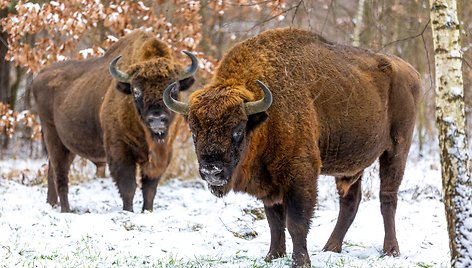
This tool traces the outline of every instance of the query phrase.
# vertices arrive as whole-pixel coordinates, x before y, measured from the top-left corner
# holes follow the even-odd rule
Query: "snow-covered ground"
[[[45,160],[2,160],[0,166],[0,267],[266,267],[287,267],[291,263],[289,257],[266,263],[262,260],[269,247],[270,233],[261,202],[244,194],[231,194],[221,199],[214,197],[199,178],[189,181],[172,180],[158,187],[153,213],[130,213],[121,211],[121,199],[111,179],[91,179],[70,186],[69,197],[73,213],[61,214],[59,208],[53,208],[46,203],[46,185],[39,183],[36,177],[41,174]],[[441,185],[439,160],[436,153],[428,152],[420,159],[414,149],[410,156],[400,194],[396,219],[401,256],[397,258],[381,256],[384,232],[378,197],[379,182],[376,165],[366,171],[363,181],[363,197],[358,214],[345,239],[341,254],[321,251],[335,224],[338,211],[338,201],[333,178],[322,176],[319,180],[319,202],[308,238],[308,245],[313,267],[449,267],[449,253],[444,208],[441,202]],[[134,211],[140,211],[142,204],[142,195],[138,190],[134,200]],[[94,166],[89,165],[83,170],[72,171],[93,178]],[[287,231],[287,251],[292,252],[290,236]],[[27,172],[18,172],[27,168]]]

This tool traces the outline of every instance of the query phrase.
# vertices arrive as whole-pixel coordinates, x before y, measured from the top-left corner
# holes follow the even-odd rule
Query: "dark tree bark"
[[[4,59],[8,50],[7,37],[7,33],[3,31],[3,26],[2,28],[0,23],[0,102],[6,103],[10,103],[11,94],[10,89],[10,62]],[[6,17],[8,13],[8,9],[0,10],[0,19]]]

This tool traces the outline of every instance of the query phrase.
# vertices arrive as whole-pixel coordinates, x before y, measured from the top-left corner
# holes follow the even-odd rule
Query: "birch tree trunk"
[[[353,34],[353,38],[352,45],[357,47],[360,46],[360,34],[362,27],[363,23],[364,7],[365,0],[359,0],[355,20],[355,24]]]
[[[450,244],[452,267],[472,267],[472,185],[470,177],[467,138],[465,124],[464,96],[462,72],[462,59],[460,41],[459,22],[457,16],[457,0],[430,0],[432,28],[435,57],[436,80],[436,118],[439,134],[441,165],[444,198]]]

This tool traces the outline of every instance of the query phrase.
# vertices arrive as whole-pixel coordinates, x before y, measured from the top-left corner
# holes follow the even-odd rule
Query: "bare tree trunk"
[[[23,68],[19,66],[16,66],[15,69],[15,78],[13,81],[13,82],[10,87],[10,98],[9,103],[10,107],[12,110],[15,109],[18,97],[18,90],[20,86],[20,84],[23,79],[26,69]]]
[[[8,37],[7,33],[3,31],[3,28],[0,23],[0,102],[7,103],[11,102],[10,101],[10,61],[5,60],[5,56],[8,50],[7,37]],[[6,17],[8,13],[8,9],[0,10],[0,19]]]
[[[363,25],[364,9],[365,0],[359,0],[355,20],[355,24],[354,28],[352,45],[355,46],[360,46],[360,33]]]
[[[462,58],[461,54],[459,24],[457,16],[457,0],[430,0],[432,28],[435,57],[436,81],[436,117],[439,133],[444,199],[450,241],[451,259],[452,267],[472,267],[472,185],[470,177],[467,138],[465,126],[465,117],[462,69]]]

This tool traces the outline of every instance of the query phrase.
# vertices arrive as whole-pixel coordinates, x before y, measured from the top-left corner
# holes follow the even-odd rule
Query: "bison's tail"
[[[48,153],[46,145],[44,138],[44,133],[42,128],[41,131],[41,142],[43,150],[48,160],[49,160],[48,157]]]
[[[33,82],[34,80],[37,75],[31,75],[27,77],[26,82],[26,87],[25,95],[27,99],[27,102],[31,108],[31,110],[34,114],[38,115],[38,112],[36,108],[36,99],[35,92],[33,89],[34,85]],[[44,133],[42,127],[41,128],[41,142],[42,148],[47,158],[48,158],[48,153],[46,145],[44,138]]]

